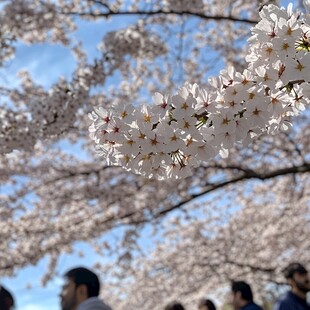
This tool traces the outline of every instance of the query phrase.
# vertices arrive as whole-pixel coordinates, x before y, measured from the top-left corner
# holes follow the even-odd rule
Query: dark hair
[[[211,301],[213,300],[207,299],[202,299],[199,301],[198,308],[204,307],[202,306],[207,306],[208,308],[208,310],[216,310],[216,308],[213,302]]]
[[[178,302],[174,301],[170,303],[165,307],[165,310],[185,310],[182,304]]]
[[[5,288],[1,285],[0,286],[0,309],[3,310],[10,309],[13,305],[14,307],[14,299],[11,293]]]
[[[93,272],[83,267],[79,267],[70,270],[66,272],[64,276],[71,279],[76,285],[77,286],[82,285],[86,285],[88,294],[88,297],[92,297],[97,296],[99,295],[100,287],[100,283],[97,275]]]
[[[299,263],[295,262],[291,263],[287,266],[287,267],[283,269],[283,273],[286,279],[294,278],[293,277],[296,272],[297,273],[303,274],[307,274],[307,271],[303,265]]]
[[[253,296],[252,291],[250,285],[243,281],[233,281],[232,284],[232,290],[234,293],[239,292],[241,293],[241,298],[245,300],[251,302],[253,301]]]
[[[216,308],[213,302],[209,299],[202,299],[199,301],[198,308],[204,307],[202,306],[207,306],[208,308],[208,310],[216,310]]]

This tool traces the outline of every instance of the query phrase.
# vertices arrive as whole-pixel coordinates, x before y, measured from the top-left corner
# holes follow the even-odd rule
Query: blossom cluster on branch
[[[92,123],[89,129],[91,138],[95,141],[98,154],[106,157],[108,164],[121,166],[130,171],[158,179],[186,177],[191,174],[193,167],[197,167],[201,161],[205,161],[219,154],[225,157],[236,142],[246,144],[265,131],[272,134],[280,130],[287,130],[290,126],[290,118],[299,114],[310,102],[310,33],[310,16],[292,12],[292,4],[286,10],[273,5],[264,6],[260,14],[261,20],[252,30],[252,36],[249,40],[249,53],[246,57],[249,66],[241,74],[232,68],[222,71],[219,77],[211,79],[208,89],[187,82],[175,95],[156,93],[153,97],[154,105],[143,104],[135,107],[132,103],[120,104],[116,103],[112,109],[96,108],[90,115]]]

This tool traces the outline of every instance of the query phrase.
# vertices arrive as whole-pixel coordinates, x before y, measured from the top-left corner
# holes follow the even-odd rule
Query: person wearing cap
[[[299,263],[295,262],[290,264],[282,271],[287,281],[291,288],[287,293],[278,300],[273,309],[274,310],[310,310],[310,305],[307,301],[307,294],[310,290],[310,281],[308,273],[305,267]]]

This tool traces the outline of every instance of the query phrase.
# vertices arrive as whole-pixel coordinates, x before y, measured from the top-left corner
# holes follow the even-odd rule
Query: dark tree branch
[[[156,218],[160,217],[176,209],[180,208],[180,207],[196,198],[200,197],[206,194],[234,183],[236,183],[250,179],[255,179],[265,181],[263,180],[271,179],[276,177],[281,176],[292,174],[302,173],[306,173],[310,172],[310,163],[306,163],[300,166],[296,166],[280,169],[273,171],[265,173],[256,172],[250,169],[239,169],[244,173],[240,176],[236,177],[229,180],[217,183],[212,184],[208,183],[206,187],[200,193],[191,195],[187,199],[183,200],[177,204],[165,209],[161,211],[155,215]],[[238,169],[236,166],[234,169]]]
[[[182,12],[174,11],[168,11],[161,9],[154,11],[141,10],[135,11],[114,11],[110,10],[106,12],[94,13],[96,12],[74,12],[76,11],[69,12],[63,11],[59,11],[59,14],[68,15],[96,18],[107,18],[113,16],[138,16],[142,15],[144,16],[165,15],[175,15],[184,16],[184,15],[201,18],[201,19],[206,20],[224,21],[239,22],[251,24],[255,24],[259,21],[250,19],[230,16],[218,15],[209,15],[202,13],[187,11],[180,11]]]

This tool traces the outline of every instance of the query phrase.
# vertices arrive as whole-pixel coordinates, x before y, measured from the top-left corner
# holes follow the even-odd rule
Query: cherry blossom
[[[159,114],[157,108],[153,113],[153,106],[140,106],[135,109],[135,120],[127,126],[133,128],[138,127],[146,138],[139,145],[139,154],[130,158],[138,163],[125,169],[145,175],[156,176],[155,170],[160,166],[159,179],[165,178],[164,170],[169,171],[170,163],[165,161],[153,165],[153,160],[158,154],[165,153],[171,157],[173,164],[181,170],[188,165],[194,167],[198,165],[197,152],[189,152],[192,143],[197,144],[201,147],[206,144],[205,149],[217,150],[214,155],[218,153],[222,154],[233,147],[237,139],[235,133],[238,119],[243,119],[248,126],[242,128],[247,130],[244,135],[240,135],[240,126],[238,137],[248,138],[247,132],[251,132],[257,128],[262,132],[266,131],[274,133],[283,128],[282,124],[288,115],[297,115],[300,109],[295,107],[296,99],[294,92],[295,84],[299,85],[310,82],[310,57],[308,51],[307,33],[309,32],[309,26],[299,13],[293,14],[291,4],[286,11],[273,5],[264,7],[260,13],[261,20],[252,30],[252,36],[249,40],[249,54],[246,58],[249,63],[248,68],[243,75],[250,75],[252,79],[240,82],[240,74],[231,68],[220,73],[218,87],[209,92],[197,85],[186,84],[178,90],[176,94],[155,94],[154,99],[157,104],[165,98],[164,105],[169,111]],[[184,146],[176,149],[167,148],[165,141],[169,141],[163,131],[150,134],[155,131],[159,123],[173,124],[180,128]],[[116,155],[122,143],[111,139],[105,139],[106,143],[114,145]],[[208,137],[213,137],[209,142],[200,132],[201,128],[209,128]],[[213,111],[208,110],[209,105],[216,107]],[[304,97],[304,103],[309,104],[309,99]],[[201,102],[208,102],[206,106],[201,106]],[[98,142],[97,134],[101,131],[96,131],[95,138]],[[203,98],[198,95],[196,90],[202,94]],[[115,165],[121,164],[115,159]],[[204,160],[200,153],[199,160]],[[95,131],[91,124],[91,132]],[[278,46],[282,41],[282,47]],[[177,178],[178,174],[172,174]]]
[[[208,293],[216,296],[219,305],[226,299],[222,295],[232,278],[241,278],[250,282],[258,298],[267,296],[266,289],[275,296],[284,280],[279,273],[286,263],[297,258],[309,266],[309,136],[309,38],[309,0],[302,6],[279,9],[279,1],[254,1],[250,0],[158,1],[139,1],[15,0],[2,2],[0,13],[0,95],[0,276],[14,276],[19,270],[38,263],[44,258],[50,260],[41,276],[44,285],[61,270],[62,258],[80,250],[76,247],[77,241],[88,243],[101,257],[94,267],[103,280],[102,296],[117,309],[144,309],[148,306],[159,309],[172,299],[181,299],[189,308]],[[25,51],[39,50],[39,54],[29,52],[27,60],[18,57]],[[52,52],[53,48],[68,52],[66,57]],[[46,53],[54,58],[54,63],[46,62]]]

